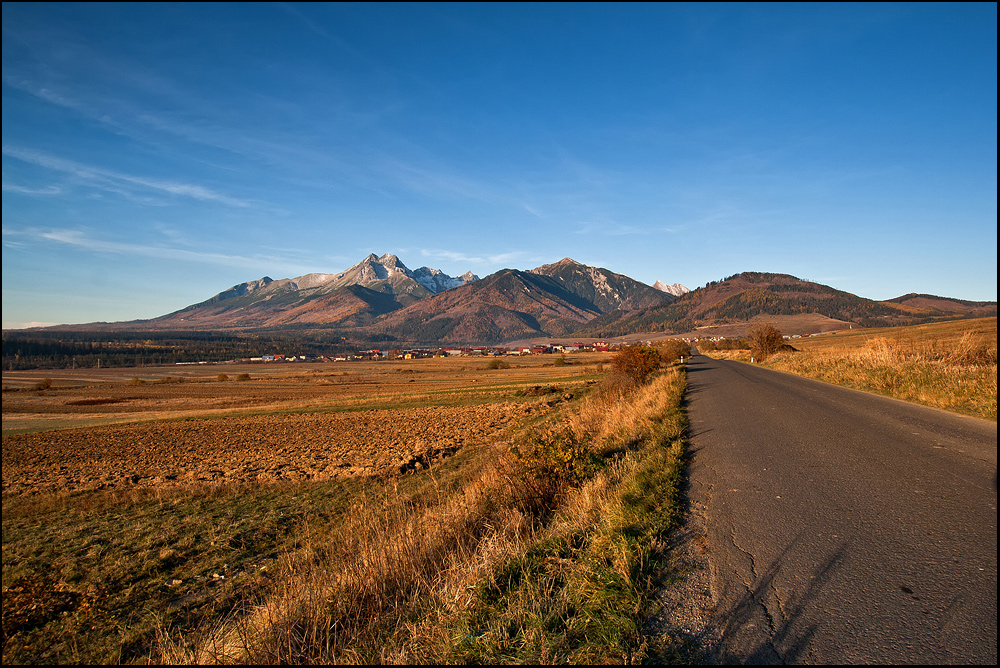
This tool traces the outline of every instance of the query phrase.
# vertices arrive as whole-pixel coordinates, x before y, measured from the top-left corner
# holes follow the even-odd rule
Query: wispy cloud
[[[51,321],[30,321],[26,322],[16,321],[8,321],[4,320],[2,324],[3,329],[26,329],[42,327],[49,327],[58,325],[63,323]]]
[[[451,197],[455,195],[488,203],[497,203],[498,193],[473,180],[448,173],[444,170],[431,169],[391,157],[381,162],[381,170],[402,186],[424,195]]]
[[[10,87],[46,101],[52,104],[76,111],[89,117],[97,117],[96,113],[81,101],[44,85],[40,85],[26,78],[13,76],[5,73],[3,77],[4,84]]]
[[[282,271],[294,276],[313,270],[299,261],[282,256],[261,254],[245,255],[200,251],[163,245],[124,243],[94,237],[84,230],[60,228],[24,228],[18,229],[3,227],[3,245],[11,247],[22,247],[29,243],[51,242],[83,251],[96,253],[147,257],[166,260],[174,260],[218,266],[238,267],[268,272]]]
[[[514,263],[535,262],[539,261],[539,256],[534,253],[519,251],[487,255],[472,255],[462,252],[443,249],[420,249],[420,253],[423,257],[449,261],[457,263],[464,263],[477,266],[494,267]]]
[[[84,164],[32,150],[4,144],[2,148],[3,155],[48,169],[73,175],[93,187],[123,195],[122,188],[131,185],[162,193],[203,201],[215,202],[229,206],[243,208],[254,206],[254,202],[230,196],[200,185],[154,179],[126,174]]]
[[[418,194],[440,199],[451,199],[458,198],[472,200],[490,205],[522,210],[537,218],[544,217],[537,203],[523,194],[536,185],[506,177],[488,177],[484,175],[473,177],[458,174],[455,168],[442,165],[435,159],[426,155],[426,151],[411,146],[412,151],[425,154],[415,158],[405,159],[396,156],[371,159],[372,168],[399,186]]]
[[[63,190],[56,186],[48,186],[41,188],[31,188],[5,182],[2,185],[2,190],[6,192],[12,192],[30,195],[40,195],[47,196],[60,194]]]
[[[652,234],[663,230],[620,223],[612,221],[604,221],[600,222],[592,221],[581,221],[576,230],[576,234],[586,235],[621,236],[644,235]]]
[[[120,135],[171,154],[177,151],[176,138],[192,147],[194,159],[227,170],[245,169],[247,165],[268,166],[281,165],[280,178],[302,182],[314,180],[314,185],[327,185],[330,181],[315,177],[317,173],[334,175],[339,179],[373,188],[386,176],[377,166],[368,166],[368,150],[347,150],[337,142],[339,134],[330,132],[330,128],[353,127],[352,137],[378,126],[382,118],[398,112],[400,103],[392,101],[372,107],[357,107],[338,98],[326,106],[323,124],[317,124],[313,116],[298,116],[285,100],[259,95],[254,99],[260,107],[249,122],[247,114],[233,114],[229,106],[216,98],[181,88],[168,81],[142,71],[107,62],[103,56],[89,54],[98,72],[100,83],[84,88],[67,81],[52,82],[41,72],[34,78],[4,74],[5,85],[78,114]],[[265,134],[259,131],[261,120],[275,115],[282,120]],[[337,152],[315,147],[317,135],[337,144]],[[130,84],[127,90],[116,95],[98,91],[116,90],[123,81]],[[198,151],[199,146],[223,152],[212,157]],[[224,154],[241,158],[239,163],[226,162]]]

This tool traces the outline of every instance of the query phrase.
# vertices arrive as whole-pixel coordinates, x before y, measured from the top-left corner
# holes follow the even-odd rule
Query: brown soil
[[[527,404],[501,403],[475,406],[434,407],[330,413],[237,417],[128,424],[3,436],[3,494],[88,490],[131,486],[178,485],[205,482],[241,483],[315,479],[400,472],[424,467],[470,443],[501,438],[506,425],[533,409]]]
[[[560,402],[563,395],[527,399],[525,391],[558,376],[560,387],[571,392],[588,384],[588,367],[581,363],[556,369],[539,356],[507,370],[486,370],[486,360],[469,358],[335,364],[215,365],[194,368],[86,369],[3,373],[2,494],[29,494],[146,486],[317,480],[348,476],[400,473],[423,468],[469,444],[504,440],[504,431],[529,414]],[[252,380],[234,381],[246,373]],[[224,372],[228,381],[216,380]]]

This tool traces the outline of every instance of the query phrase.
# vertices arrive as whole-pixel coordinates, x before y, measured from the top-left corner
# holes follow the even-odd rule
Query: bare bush
[[[614,356],[611,362],[611,374],[607,381],[607,387],[612,390],[626,392],[644,383],[660,366],[662,357],[659,351],[653,347],[641,345],[624,348]]]
[[[669,364],[682,358],[690,356],[690,344],[680,339],[671,339],[656,345],[661,355],[661,363]]]
[[[784,343],[782,332],[771,323],[757,323],[752,325],[748,328],[747,339],[749,343],[751,354],[757,361],[761,361],[780,350]]]
[[[715,349],[722,350],[750,350],[750,343],[744,338],[739,338],[737,339],[723,339],[715,344]]]

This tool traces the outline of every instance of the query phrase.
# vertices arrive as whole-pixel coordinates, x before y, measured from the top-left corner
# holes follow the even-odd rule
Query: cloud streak
[[[159,259],[191,262],[217,266],[239,267],[268,272],[279,270],[294,275],[307,273],[311,268],[285,257],[261,254],[245,255],[198,251],[167,246],[125,243],[95,238],[81,230],[53,228],[46,229],[38,228],[8,229],[3,228],[3,246],[19,247],[31,242],[48,242],[70,247],[77,250],[98,253],[147,257]]]
[[[489,255],[471,255],[466,253],[441,249],[420,249],[421,257],[436,259],[441,259],[453,262],[490,267],[495,267],[509,264],[515,262],[534,262],[539,260],[536,254],[519,251]]]
[[[249,208],[255,205],[253,201],[230,196],[200,185],[162,180],[130,175],[80,163],[37,151],[4,144],[2,148],[3,155],[31,164],[77,177],[90,186],[109,192],[124,195],[122,187],[134,186],[179,197],[217,203],[232,207]]]
[[[40,195],[47,196],[60,194],[62,192],[61,188],[54,186],[48,186],[41,188],[31,188],[5,182],[2,185],[2,190],[6,192],[12,192],[30,195]]]

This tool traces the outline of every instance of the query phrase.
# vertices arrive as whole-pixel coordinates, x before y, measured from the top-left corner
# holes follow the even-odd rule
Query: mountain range
[[[406,342],[416,344],[487,344],[548,337],[600,337],[724,332],[738,335],[751,320],[778,319],[789,333],[806,333],[858,326],[907,324],[944,318],[997,316],[996,302],[972,302],[928,295],[909,294],[888,301],[875,301],[785,274],[744,272],[691,291],[678,283],[649,285],[607,269],[585,265],[568,258],[527,271],[504,269],[481,279],[470,272],[454,278],[427,266],[411,271],[394,254],[370,255],[347,270],[334,274],[318,273],[277,280],[266,277],[236,285],[204,301],[152,320],[68,326],[59,329],[210,331],[290,330],[302,332],[334,330],[346,340]]]

